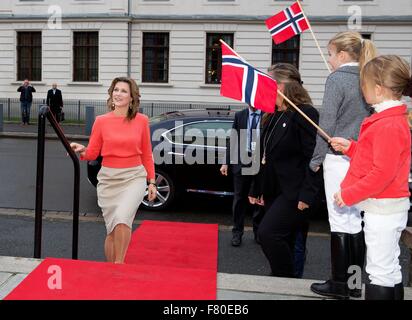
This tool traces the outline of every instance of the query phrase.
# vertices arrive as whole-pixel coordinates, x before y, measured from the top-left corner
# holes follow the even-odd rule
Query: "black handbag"
[[[60,117],[60,121],[64,121],[65,119],[65,114],[62,110]]]

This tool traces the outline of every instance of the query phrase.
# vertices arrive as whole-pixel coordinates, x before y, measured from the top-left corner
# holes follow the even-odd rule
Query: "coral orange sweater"
[[[129,121],[123,117],[114,115],[114,112],[109,113],[96,117],[86,152],[80,160],[95,160],[100,154],[103,158],[102,166],[113,168],[128,168],[143,165],[147,172],[147,180],[155,179],[155,174],[148,118],[144,115],[138,113],[133,120]]]

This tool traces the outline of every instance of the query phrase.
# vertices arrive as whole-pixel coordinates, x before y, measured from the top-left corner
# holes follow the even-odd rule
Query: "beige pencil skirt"
[[[99,181],[97,187],[98,204],[102,211],[108,236],[118,224],[124,224],[132,228],[132,224],[138,208],[144,197],[147,185],[146,182],[147,173],[143,165],[130,168],[114,168],[102,167],[99,172],[97,177]]]

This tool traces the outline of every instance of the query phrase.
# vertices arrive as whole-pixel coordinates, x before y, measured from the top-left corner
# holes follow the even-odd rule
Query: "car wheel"
[[[148,190],[146,188],[145,196],[142,202],[141,207],[147,210],[162,210],[168,208],[172,202],[175,196],[175,188],[174,184],[169,175],[160,170],[156,170],[155,176],[157,187],[157,197],[153,202],[149,202],[147,198],[148,194]]]

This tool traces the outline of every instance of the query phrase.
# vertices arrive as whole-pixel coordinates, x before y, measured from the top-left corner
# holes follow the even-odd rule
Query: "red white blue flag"
[[[249,105],[265,112],[273,113],[276,105],[277,89],[277,83],[274,79],[262,72],[256,69],[249,64],[230,47],[226,43],[222,42],[222,68],[221,87],[220,94],[223,96],[247,103]]]
[[[292,6],[289,7],[275,15],[265,21],[267,27],[275,43],[279,44],[299,34],[308,29],[309,29],[310,25],[305,16],[299,3],[295,2]]]

